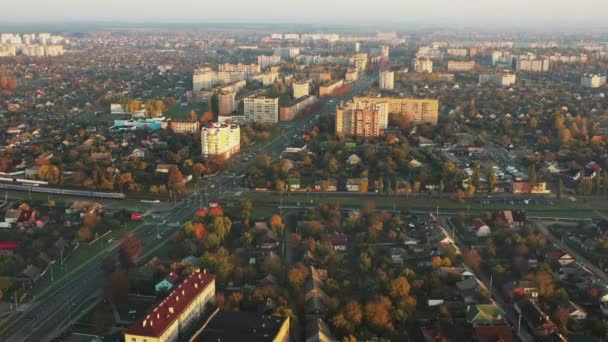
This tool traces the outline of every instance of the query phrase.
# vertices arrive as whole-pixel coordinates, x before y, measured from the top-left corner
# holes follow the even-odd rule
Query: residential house
[[[347,158],[347,164],[351,166],[353,166],[357,165],[361,162],[361,158],[355,154],[353,154]]]
[[[177,165],[173,164],[158,164],[155,170],[155,173],[160,173],[167,174],[173,169],[177,169],[178,167]]]
[[[545,337],[553,334],[557,332],[557,326],[550,320],[548,315],[533,301],[527,298],[518,301],[515,305],[515,309],[522,317],[522,322],[526,323],[535,336],[540,337]]]
[[[506,284],[503,287],[503,291],[507,297],[511,299],[516,301],[524,297],[527,297],[535,300],[538,298],[539,292],[538,286],[536,282],[532,281],[524,280],[516,281]]]
[[[336,192],[337,190],[337,181],[333,180],[322,180],[320,181],[316,181],[314,187],[315,190],[317,191]]]
[[[308,320],[306,324],[305,332],[306,342],[331,342],[336,341],[332,334],[328,326],[322,319],[318,318],[316,319]]]
[[[547,186],[547,182],[539,182],[535,184],[532,184],[528,182],[514,182],[512,185],[512,193],[517,194],[548,194],[552,192]]]
[[[472,224],[471,229],[475,233],[477,237],[486,237],[490,235],[491,231],[488,225],[480,218],[476,218],[472,220]]]
[[[456,283],[456,286],[459,292],[465,303],[469,304],[477,302],[476,296],[479,291],[480,285],[476,278],[469,278]]]
[[[327,238],[331,244],[333,249],[340,252],[345,252],[347,249],[348,238],[347,237],[344,233],[339,233],[335,232],[332,234],[330,234]]]
[[[564,251],[560,249],[555,249],[548,251],[546,254],[547,259],[553,261],[557,261],[561,266],[565,266],[571,264],[575,262],[575,259],[570,255]]]
[[[178,281],[180,277],[174,272],[172,272],[155,285],[155,291],[158,295],[158,293],[170,291]]]
[[[577,321],[585,320],[587,317],[587,313],[582,307],[575,303],[571,301],[568,301],[567,310],[568,308],[569,316],[570,318]]]

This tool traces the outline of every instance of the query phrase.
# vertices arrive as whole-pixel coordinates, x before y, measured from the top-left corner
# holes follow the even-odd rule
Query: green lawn
[[[193,110],[200,116],[207,110],[207,106],[206,102],[201,104],[190,104],[186,106],[182,106],[178,104],[170,109],[165,113],[165,117],[170,118],[176,120],[184,120],[187,118],[187,114],[192,110]]]

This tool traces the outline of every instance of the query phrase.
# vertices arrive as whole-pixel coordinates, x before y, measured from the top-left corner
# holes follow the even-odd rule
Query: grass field
[[[206,112],[207,106],[206,102],[201,104],[190,104],[186,106],[176,105],[165,113],[165,117],[177,120],[184,120],[187,118],[187,114],[193,109],[200,117],[205,110]]]
[[[373,203],[377,209],[393,210],[394,209],[399,211],[404,209],[425,211],[456,212],[467,212],[473,214],[503,209],[522,209],[530,216],[565,218],[599,218],[604,214],[608,213],[608,200],[602,199],[586,203],[582,201],[560,200],[554,200],[552,205],[540,204],[505,204],[499,203],[483,204],[473,200],[462,203],[452,199],[444,198],[410,197],[403,195],[396,196],[390,195],[383,196],[371,194],[366,195],[362,194],[300,193],[294,192],[281,195],[277,193],[248,192],[243,194],[240,198],[250,198],[254,203],[254,207],[259,214],[264,215],[264,209],[276,212],[279,205],[288,206],[314,207],[321,203],[331,203],[339,201],[342,208],[355,209],[361,208],[367,202]]]

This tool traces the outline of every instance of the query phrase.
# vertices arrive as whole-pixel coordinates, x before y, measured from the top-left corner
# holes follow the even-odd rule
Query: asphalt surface
[[[70,323],[71,319],[77,315],[89,299],[99,294],[104,282],[101,262],[97,262],[50,295],[38,301],[34,300],[22,311],[22,316],[5,329],[0,332],[0,341],[21,342],[27,342],[50,341],[60,334]],[[171,223],[184,222],[191,219],[199,206],[199,194],[195,194],[181,201],[169,212],[158,215],[154,222],[144,223],[134,231],[144,247],[144,254],[158,246],[163,240],[168,238],[177,227],[171,228],[167,225]],[[314,122],[315,116],[304,118],[299,118],[290,123],[282,124],[282,134],[268,143],[259,150],[260,154],[267,153],[273,158],[278,158],[294,134],[310,127]],[[204,197],[221,199],[225,192],[237,190],[238,183],[228,172],[224,172],[208,179]],[[335,111],[336,104],[342,101],[347,101],[358,95],[372,84],[373,78],[365,74],[354,84],[350,94],[327,103],[317,114],[328,115]],[[240,165],[240,174],[244,174],[248,167],[253,162],[235,158]],[[119,241],[116,241],[106,248],[107,253],[118,254]]]

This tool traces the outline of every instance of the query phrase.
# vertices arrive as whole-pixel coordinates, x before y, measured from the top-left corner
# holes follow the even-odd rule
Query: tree
[[[193,110],[192,110],[188,113],[187,120],[191,122],[195,122],[198,121],[198,114]]]
[[[48,164],[46,164],[39,167],[38,178],[41,180],[49,182],[51,184],[58,184],[61,176],[61,173],[57,166]]]
[[[281,258],[276,254],[271,254],[267,256],[266,256],[261,266],[261,268],[265,273],[273,275],[277,278],[280,274],[281,268]]]
[[[308,269],[301,262],[292,267],[288,274],[288,279],[291,286],[296,290],[300,290],[302,286],[306,280],[308,275]]]
[[[135,263],[143,251],[143,246],[137,237],[133,234],[129,234],[122,240],[119,249],[119,260],[123,266],[128,268],[135,264]]]
[[[539,291],[539,295],[543,297],[548,298],[553,297],[555,293],[555,283],[553,277],[549,272],[545,271],[539,271],[534,275],[534,279],[538,285]]]
[[[171,190],[178,194],[180,194],[184,192],[185,188],[185,181],[183,176],[181,172],[178,168],[171,168],[169,172],[169,177],[167,186]]]
[[[106,295],[109,301],[110,301],[117,306],[122,308],[127,306],[128,304],[129,279],[128,278],[126,272],[119,270],[115,270],[111,275],[108,282],[107,287],[107,291]]]
[[[202,224],[204,223],[196,222],[198,223],[193,223],[192,228],[193,234],[196,239],[200,241],[205,236],[206,230],[204,225]]]
[[[346,305],[344,309],[344,315],[349,322],[354,326],[357,326],[361,324],[363,318],[363,314],[361,305],[356,301],[354,300],[350,300]]]
[[[269,223],[271,228],[280,236],[282,234],[284,226],[281,216],[277,214],[274,214],[270,219]]]
[[[560,177],[558,180],[557,195],[557,199],[561,199],[563,194],[564,186],[562,178]]]
[[[567,326],[569,318],[569,311],[566,307],[560,306],[553,313],[553,319],[557,322],[558,322],[560,326],[560,330],[565,333],[567,333]]]
[[[407,297],[409,294],[411,286],[406,278],[402,276],[390,281],[389,288],[389,293],[391,297],[395,299],[400,298],[402,299]]]
[[[471,178],[471,184],[473,184],[477,190],[480,186],[481,168],[479,163],[477,161],[474,166]]]
[[[79,241],[89,241],[92,239],[93,235],[92,231],[90,227],[83,227],[79,229],[77,235]]]
[[[201,123],[207,123],[213,121],[213,113],[209,111],[208,111],[204,113],[200,119]]]
[[[493,162],[490,162],[488,166],[487,176],[487,180],[490,192],[493,192],[494,189],[497,181],[495,172]]]
[[[380,297],[368,302],[365,306],[365,318],[369,325],[379,333],[383,333],[390,332],[394,331],[394,326],[391,317],[390,313],[392,306],[390,299],[386,297]]]
[[[477,250],[469,250],[464,254],[463,259],[466,265],[477,271],[478,271],[481,264],[482,259],[481,256]]]
[[[240,206],[241,217],[244,221],[248,221],[251,215],[253,204],[251,200],[247,199],[241,201]]]
[[[537,184],[537,177],[536,168],[535,164],[532,164],[531,168],[530,168],[528,181],[531,186],[530,190],[531,188]]]

